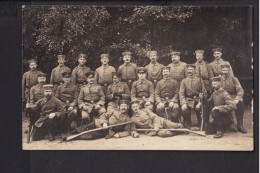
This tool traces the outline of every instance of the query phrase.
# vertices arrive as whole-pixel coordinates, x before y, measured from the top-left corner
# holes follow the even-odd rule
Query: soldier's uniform
[[[119,81],[118,83],[113,83],[109,85],[107,91],[106,98],[108,101],[107,113],[108,112],[109,112],[113,109],[117,108],[118,105],[120,100],[129,100],[130,95],[130,91],[128,85],[124,82]],[[113,77],[116,76],[119,78],[121,78],[121,73],[117,72],[113,72],[112,75]]]
[[[40,113],[40,118],[36,121],[34,125],[35,127],[32,133],[32,140],[38,140],[44,137],[44,135],[48,134],[49,132],[50,138],[48,139],[53,140],[53,136],[56,130],[57,130],[57,126],[59,122],[63,117],[64,115],[64,111],[65,111],[62,103],[60,100],[53,96],[51,96],[50,100],[45,97],[37,101],[34,107],[32,107],[32,108],[34,112],[38,112],[39,115]],[[53,90],[53,85],[44,85],[44,90]],[[55,113],[55,117],[52,119],[49,118],[49,114],[52,114],[50,113]]]
[[[44,92],[43,85],[39,83],[37,85],[33,86],[30,90],[30,104],[34,104],[40,99],[44,97]],[[46,78],[47,75],[44,73],[42,73],[38,75],[38,79],[40,77],[42,77]]]
[[[41,71],[37,70],[31,70],[27,72],[26,71],[23,75],[22,82],[22,98],[24,101],[28,101],[28,97],[31,87],[32,87],[37,84],[38,84],[38,75],[42,73]],[[36,61],[37,60],[33,59],[29,61],[29,64],[34,63],[36,63]]]
[[[112,78],[112,73],[117,71],[115,69],[115,68],[107,64],[108,65],[103,65],[100,67],[96,69],[95,74],[95,79],[96,83],[97,83],[102,86],[104,92],[106,95],[107,88],[112,82],[113,81]],[[109,55],[107,54],[101,54],[101,58],[107,57],[108,59]]]
[[[200,102],[199,99],[199,93],[200,95],[201,91],[206,98],[207,93],[203,81],[201,84],[199,78],[195,76],[191,76],[193,77],[188,77],[182,80],[180,87],[179,93],[180,103],[181,106],[185,104],[187,104],[187,108],[185,111],[181,110],[182,113],[181,113],[184,118],[185,123],[187,127],[191,127],[192,123],[191,122],[191,110],[193,109],[195,111],[199,126],[201,123],[201,118],[200,114],[201,108],[199,109],[195,109],[195,106]],[[187,68],[195,68],[195,66],[188,63]]]
[[[123,65],[119,66],[118,71],[118,72],[122,73],[122,81],[126,82],[129,88],[131,89],[132,84],[137,78],[137,65],[133,63],[129,62],[131,63],[124,63]],[[131,52],[123,52],[122,54],[123,56],[130,55],[131,57]]]
[[[73,69],[71,77],[71,83],[78,86],[78,91],[80,91],[81,87],[87,83],[86,80],[86,76],[84,75],[92,70],[88,67],[84,65],[85,66],[81,66],[79,65]],[[87,57],[83,54],[80,54],[78,58],[78,59],[83,57]]]
[[[178,85],[180,85],[181,81],[188,76],[187,73],[186,65],[188,64],[185,63],[180,61],[177,63],[172,63],[168,65],[170,67],[171,77],[173,79],[177,81]],[[180,52],[171,52],[171,56],[176,55],[180,56]]]
[[[156,106],[156,111],[158,116],[163,117],[170,120],[171,121],[177,121],[177,119],[179,115],[179,108],[172,108],[171,111],[165,112],[165,109],[164,109],[157,104],[162,103],[163,103],[166,109],[170,108],[169,107],[169,103],[172,102],[178,104],[178,98],[179,86],[177,82],[169,76],[168,78],[164,78],[157,83],[155,91],[155,99],[157,107]],[[170,67],[163,67],[162,70],[165,69],[171,70],[170,69]]]
[[[216,107],[218,107],[218,109],[212,110],[212,115],[213,119],[214,119],[212,123],[213,127],[217,130],[217,135],[216,133],[215,138],[219,138],[223,136],[225,125],[231,122],[230,121],[228,114],[231,111],[236,109],[236,107],[235,103],[231,98],[229,94],[222,88],[220,88],[212,93],[212,94],[208,101],[210,103]],[[222,78],[218,77],[214,77],[213,79],[214,83],[216,81],[220,82]]]
[[[105,96],[102,87],[97,84],[93,84],[93,85],[88,84],[81,88],[78,99],[78,105],[80,110],[81,108],[82,118],[83,119],[87,120],[90,118],[90,114],[93,109],[95,109],[96,104],[97,105],[100,105],[100,108],[98,110],[94,110],[98,112],[98,117],[104,113],[106,112],[106,110],[104,106],[105,102]],[[94,79],[94,72],[88,72],[87,74],[86,72],[86,77],[93,77]],[[82,106],[86,106],[87,108],[85,111]],[[94,118],[95,121],[96,117],[96,115]]]
[[[221,79],[222,88],[229,93],[233,101],[234,100],[239,100],[239,101],[236,106],[237,106],[237,110],[236,108],[235,113],[237,121],[237,130],[243,133],[247,133],[243,126],[244,108],[244,104],[243,99],[244,91],[239,81],[236,77],[229,75],[226,76],[222,74]],[[226,68],[230,69],[230,65],[226,63],[225,63],[221,65],[222,69],[225,68]]]
[[[176,128],[180,128],[184,127],[179,123],[175,123],[158,116],[150,110],[146,108],[142,109],[140,109],[136,114],[135,112],[131,118],[131,121],[134,122],[134,126],[133,126],[132,130],[134,133],[136,128],[143,129],[151,129],[160,128],[165,129]],[[166,137],[173,136],[175,133],[169,131],[165,131],[153,132],[155,131],[149,132],[147,131],[144,133],[150,136],[154,136],[157,135],[161,137]]]
[[[140,107],[142,108],[146,107],[150,109],[151,110],[153,110],[154,98],[154,84],[148,80],[146,79],[143,80],[139,79],[133,83],[131,90],[131,101],[139,101]],[[138,73],[146,73],[147,71],[144,67],[140,67],[137,69]],[[148,105],[145,104],[148,102],[150,102],[150,104]]]
[[[147,71],[147,75],[148,73],[147,78],[148,80],[154,83],[154,86],[156,86],[157,82],[162,79],[161,69],[163,66],[163,65],[159,63],[156,60],[154,63],[150,62],[151,63],[145,66],[145,67]],[[150,51],[148,54],[149,57],[152,54],[156,54],[157,56],[157,51]]]

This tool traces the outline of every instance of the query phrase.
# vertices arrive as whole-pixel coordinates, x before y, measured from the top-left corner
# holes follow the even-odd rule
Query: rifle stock
[[[203,129],[204,119],[204,106],[203,99],[204,98],[200,99],[201,105],[201,124],[200,131],[204,130]],[[203,92],[202,83],[201,70],[199,65],[199,72],[200,86],[200,92],[202,95]]]

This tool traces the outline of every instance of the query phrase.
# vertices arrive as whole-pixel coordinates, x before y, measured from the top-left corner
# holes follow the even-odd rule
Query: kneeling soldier
[[[106,98],[109,102],[108,103],[107,112],[109,112],[113,109],[117,108],[119,105],[119,103],[120,99],[124,100],[128,100],[130,96],[130,92],[129,88],[127,84],[123,82],[121,82],[121,73],[117,72],[114,72],[112,73],[113,83],[109,85],[107,92]]]
[[[209,99],[209,101],[214,107],[212,110],[212,115],[213,119],[214,119],[212,123],[213,127],[217,130],[217,134],[213,137],[217,138],[221,138],[223,136],[225,127],[230,121],[228,113],[236,109],[236,105],[234,101],[233,101],[228,93],[222,88],[221,83],[221,78],[219,77],[214,77],[213,80],[213,84],[212,84],[215,91],[214,91]]]
[[[91,113],[93,109],[98,112],[98,118],[99,117],[104,113],[106,113],[106,110],[104,106],[105,102],[105,96],[101,86],[95,84],[94,79],[94,72],[91,71],[91,72],[86,73],[87,80],[88,84],[81,88],[78,99],[78,104],[79,108],[81,111],[81,117],[83,121],[89,121],[90,119],[90,113]],[[96,119],[97,117],[95,116],[92,118]]]
[[[131,102],[131,107],[133,111],[133,117],[132,115],[131,120],[134,124],[133,130],[133,134],[135,130],[134,131],[135,128],[146,129],[153,129],[156,131],[146,132],[144,133],[150,136],[154,136],[157,135],[161,137],[168,137],[173,136],[177,133],[169,131],[159,131],[160,128],[166,129],[177,128],[183,128],[183,125],[180,123],[175,123],[158,116],[148,109],[147,108],[143,109],[140,109],[139,107],[139,103],[138,101],[135,101]]]
[[[36,102],[35,106],[30,107],[32,108],[34,112],[38,112],[40,114],[40,118],[36,121],[34,125],[35,127],[32,133],[32,140],[34,141],[39,140],[45,136],[47,134],[49,134],[49,140],[52,141],[54,140],[54,134],[57,129],[59,122],[63,117],[64,115],[64,111],[65,111],[62,103],[60,100],[53,96],[53,85],[43,85],[44,91],[44,98],[41,99]]]
[[[170,76],[170,67],[166,67],[166,66],[162,68],[163,79],[158,82],[155,91],[155,98],[157,106],[156,109],[157,115],[161,117],[165,118],[171,121],[177,122],[178,121],[179,113],[178,97],[179,87],[178,82],[173,79]]]
[[[76,85],[71,84],[71,75],[70,71],[66,70],[65,69],[62,73],[62,76],[63,84],[59,86],[58,87],[56,91],[56,98],[60,99],[63,103],[66,111],[65,116],[64,122],[62,123],[63,129],[65,125],[65,128],[64,130],[68,130],[76,128],[75,120],[78,114],[77,109],[78,90],[78,89]]]
[[[150,110],[153,110],[154,96],[154,86],[152,82],[146,79],[146,74],[147,70],[143,67],[139,67],[137,70],[139,79],[133,83],[131,91],[131,101],[139,100],[140,108],[148,107]]]

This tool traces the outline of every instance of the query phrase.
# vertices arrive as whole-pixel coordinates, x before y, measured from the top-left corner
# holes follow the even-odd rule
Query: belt
[[[54,85],[62,85],[64,83],[60,82],[54,82]]]
[[[99,100],[93,101],[95,100],[85,100],[83,101],[89,103],[93,104],[93,103],[98,101]]]
[[[129,79],[127,80],[126,79],[122,80],[122,81],[130,83],[135,80],[132,79]]]
[[[98,84],[105,87],[106,87],[110,84]]]
[[[84,84],[85,86],[86,82],[77,82],[77,84]]]
[[[199,96],[197,95],[193,95],[187,96],[187,95],[184,97],[189,98],[195,99]]]

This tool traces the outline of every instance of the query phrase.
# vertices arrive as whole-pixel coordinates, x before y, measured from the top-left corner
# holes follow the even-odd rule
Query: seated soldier
[[[146,68],[142,67],[138,67],[137,69],[138,73],[138,77],[139,79],[133,83],[131,90],[131,101],[139,100],[137,101],[139,101],[140,108],[144,108],[145,107],[151,110],[151,111],[153,110],[154,96],[154,86],[152,82],[146,79],[146,75],[147,71]]]
[[[40,117],[34,124],[35,128],[33,128],[32,135],[32,140],[34,141],[42,139],[46,134],[49,134],[49,140],[51,141],[55,140],[54,135],[60,120],[64,117],[64,111],[65,111],[62,103],[60,100],[53,96],[53,85],[43,85],[44,91],[44,98],[41,99],[37,101],[35,105],[34,105],[29,108],[32,108],[34,112],[38,112],[39,115],[40,113]]]
[[[113,109],[117,108],[119,106],[119,102],[121,99],[124,100],[128,100],[130,96],[130,92],[129,88],[127,84],[123,82],[121,82],[121,73],[117,72],[114,72],[112,73],[113,83],[108,86],[106,98],[108,101],[107,113],[108,112],[109,112]]]
[[[63,70],[62,72],[62,76],[63,84],[59,86],[57,88],[55,97],[61,100],[65,108],[65,116],[63,120],[64,120],[61,124],[61,130],[64,131],[69,131],[72,129],[76,128],[76,120],[75,122],[78,113],[77,109],[78,89],[76,85],[72,84],[71,83],[71,72],[68,70]]]
[[[163,131],[159,131],[160,128],[164,129],[168,129],[175,128],[173,129],[179,128],[183,128],[183,125],[180,123],[175,123],[158,116],[148,109],[147,108],[141,109],[139,107],[139,103],[138,101],[135,101],[131,102],[131,107],[133,111],[133,115],[131,118],[131,120],[134,124],[132,132],[133,133],[135,132],[134,128],[145,129],[154,129],[154,131],[148,132],[147,131],[144,133],[150,136],[154,136],[157,135],[161,137],[168,137],[173,136],[177,133],[176,132],[166,131],[168,130]]]

